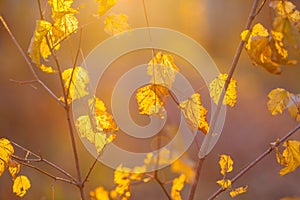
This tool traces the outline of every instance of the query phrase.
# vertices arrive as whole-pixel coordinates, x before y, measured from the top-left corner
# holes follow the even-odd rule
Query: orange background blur
[[[236,107],[228,109],[226,123],[221,137],[216,146],[207,158],[203,167],[197,192],[196,199],[206,199],[218,189],[217,180],[222,178],[219,172],[218,160],[220,154],[230,154],[234,161],[234,171],[227,176],[232,178],[236,173],[269,147],[269,144],[292,129],[298,124],[286,112],[282,115],[272,117],[266,107],[268,92],[275,88],[281,87],[295,94],[300,93],[300,65],[283,67],[283,74],[279,76],[273,75],[268,73],[260,67],[253,67],[247,54],[243,52],[234,76],[238,84],[238,101]],[[28,67],[7,33],[1,23],[0,32],[0,137],[5,137],[23,146],[55,163],[75,175],[75,168],[69,135],[64,110],[42,89],[37,85],[19,85],[9,80],[31,80],[33,77]],[[167,28],[179,31],[193,38],[204,47],[215,61],[221,72],[226,73],[230,66],[240,39],[239,35],[245,26],[252,1],[230,0],[223,1],[219,0],[145,0],[150,26]],[[249,185],[248,192],[236,198],[245,200],[256,199],[279,199],[286,196],[300,196],[299,184],[300,176],[300,169],[283,177],[278,176],[281,166],[276,163],[274,151],[233,185],[233,187]],[[22,48],[26,53],[35,27],[35,20],[39,18],[38,8],[36,0],[0,0],[0,13],[8,24]],[[97,11],[97,4],[94,0],[74,1],[74,7],[83,5],[78,16],[80,25],[84,25],[81,47],[85,57],[98,44],[109,36],[103,30],[103,17],[97,19],[93,16]],[[21,173],[28,176],[31,181],[32,187],[23,199],[35,199],[44,200],[51,199],[51,188],[54,187],[55,199],[79,199],[79,193],[74,186],[58,182],[54,183],[50,178],[32,169],[22,167]],[[115,13],[126,13],[129,17],[129,22],[132,28],[145,27],[146,23],[141,0],[118,0],[116,6],[109,11]],[[92,174],[86,186],[86,192],[100,185],[108,189],[113,189],[113,170],[99,163]],[[161,190],[155,183],[149,183],[132,187],[132,199],[165,199]],[[0,199],[18,199],[12,192],[12,183],[9,173],[5,172],[0,179]],[[79,150],[79,156],[83,175],[87,172],[94,159],[83,146],[78,136],[76,135],[77,146]],[[45,74],[36,69],[41,78],[57,95],[62,96],[57,75]],[[271,26],[270,11],[267,4],[255,21],[263,23],[267,27]],[[67,42],[65,42],[66,48],[62,48],[59,58],[64,68],[72,66]],[[100,90],[104,92],[104,101],[109,101],[107,95],[114,86],[109,83],[103,83]],[[116,66],[107,79],[120,76],[124,69],[121,65],[119,70]],[[73,48],[77,49],[79,33],[71,37]],[[190,186],[186,185],[182,192],[182,198],[186,199]],[[188,151],[193,159],[198,159],[194,147]],[[134,63],[135,59],[131,54],[131,58],[127,60],[125,68]],[[231,199],[226,192],[221,195],[216,199]],[[196,80],[191,80],[199,89],[204,84]],[[299,132],[291,137],[300,140]],[[40,168],[49,169],[44,165],[39,163]],[[297,8],[300,9],[300,4],[297,0]],[[123,64],[116,61],[115,65]],[[140,61],[144,58],[135,58]]]

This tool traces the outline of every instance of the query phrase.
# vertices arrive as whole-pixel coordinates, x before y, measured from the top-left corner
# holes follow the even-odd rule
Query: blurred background
[[[219,141],[204,163],[195,199],[206,199],[218,189],[216,181],[222,178],[219,172],[218,160],[220,154],[230,154],[234,161],[234,171],[227,175],[229,179],[269,147],[270,143],[283,136],[298,124],[287,112],[277,116],[272,116],[267,108],[268,94],[274,88],[281,87],[295,94],[300,93],[300,65],[283,67],[283,73],[279,76],[270,74],[260,67],[253,67],[247,54],[243,52],[234,76],[238,84],[238,100],[235,108],[228,108],[225,126]],[[9,80],[11,79],[21,81],[32,80],[33,76],[25,62],[2,25],[0,26],[0,137],[7,138],[50,160],[75,175],[75,169],[65,112],[44,90],[37,85],[20,85]],[[245,25],[253,1],[228,0],[224,1],[218,0],[145,0],[146,7],[150,26],[168,28],[184,33],[198,42],[208,51],[222,73],[227,73],[240,40],[239,36]],[[300,196],[299,184],[300,176],[300,169],[281,178],[278,173],[282,167],[277,164],[274,151],[234,184],[233,187],[248,185],[248,192],[236,198],[245,200],[256,199],[279,199],[286,196]],[[35,27],[35,21],[40,18],[36,0],[0,0],[0,13],[4,18],[22,48],[26,53]],[[80,25],[84,27],[80,44],[84,57],[102,41],[110,37],[103,30],[104,26],[103,22],[104,17],[96,18],[97,4],[95,0],[75,1],[72,7],[80,7],[80,14],[77,15]],[[23,199],[35,199],[44,200],[51,199],[53,187],[55,194],[55,199],[79,199],[79,193],[74,186],[58,182],[54,182],[48,177],[30,168],[22,167],[21,173],[29,177],[31,181],[32,187]],[[114,84],[124,72],[137,64],[149,62],[149,51],[132,53],[115,61],[106,73],[104,79],[99,83],[97,92],[105,102],[110,112],[109,100]],[[128,21],[132,28],[145,27],[146,23],[141,0],[119,0],[116,5],[107,13],[126,13],[129,17]],[[113,189],[113,170],[98,162],[86,186],[86,193],[100,185],[108,189]],[[155,182],[132,187],[132,199],[165,199],[161,190]],[[80,35],[77,33],[64,43],[58,56],[62,66],[66,68],[72,65],[70,50],[77,48]],[[12,181],[9,173],[5,172],[0,179],[0,199],[20,199],[12,193]],[[205,86],[200,76],[193,76],[192,67],[175,56],[175,62],[186,75],[196,89]],[[87,172],[94,159],[81,143],[80,138],[76,135],[77,144],[81,166],[83,174]],[[57,74],[45,74],[36,69],[40,77],[58,97],[62,95]],[[260,15],[256,18],[255,22],[260,22],[267,27],[271,27],[271,12],[266,4]],[[210,105],[207,88],[200,90],[205,105],[208,109]],[[197,160],[197,154],[194,145],[187,151],[192,159]],[[186,199],[191,186],[186,185],[182,192],[182,198]],[[138,119],[136,102],[132,100],[133,106],[131,111]],[[131,141],[124,140],[119,144],[125,147],[132,146]],[[226,191],[216,199],[231,199]],[[300,141],[299,132],[291,137]],[[292,0],[296,5],[300,9],[300,1]],[[38,164],[42,169],[49,169],[44,164]],[[142,122],[147,121],[147,117],[140,116]],[[204,137],[199,136],[199,142]],[[78,64],[82,61],[80,57]],[[25,153],[17,151],[22,155]]]

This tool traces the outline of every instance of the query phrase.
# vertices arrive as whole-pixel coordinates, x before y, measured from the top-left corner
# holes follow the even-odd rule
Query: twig
[[[64,103],[60,101],[58,97],[40,80],[37,74],[34,69],[34,68],[29,59],[26,55],[21,47],[12,33],[4,19],[0,14],[0,20],[4,26],[6,30],[11,38],[14,44],[17,48],[21,54],[25,61],[32,73],[37,82],[45,89],[50,96],[54,99],[62,106],[64,106]]]
[[[35,166],[27,163],[25,162],[21,162],[22,165],[32,168],[50,177],[54,180],[65,182],[70,184],[75,185],[76,185],[77,187],[78,183],[72,180],[67,179],[55,176],[51,174],[50,173],[43,170],[38,167]]]
[[[300,124],[297,126],[287,134],[278,141],[271,143],[271,146],[261,154],[253,161],[250,163],[243,169],[234,177],[231,180],[232,185],[235,181],[236,181],[252,168],[257,164],[264,158],[268,155],[277,147],[285,141],[292,135],[300,129]],[[224,188],[219,188],[210,198],[209,196],[209,200],[211,200],[215,198],[220,194],[227,190]]]
[[[203,149],[204,152],[201,156],[201,149],[200,152],[200,159],[196,169],[196,175],[197,173],[199,177],[200,176],[201,170],[204,160],[205,159],[201,160],[207,155],[207,149],[210,143],[211,138],[220,112],[222,103],[227,89],[234,72],[237,66],[240,56],[242,52],[243,48],[245,42],[241,40],[238,47],[234,57],[229,71],[228,74],[227,80],[226,80],[219,99],[216,110],[213,115],[211,123],[209,132],[206,137],[208,137],[207,143],[202,145],[204,145]],[[246,29],[250,29],[252,23],[254,19],[258,12],[257,11],[259,4],[260,0],[254,0],[245,28]],[[193,200],[194,198],[195,193],[199,180],[199,178],[193,182],[190,194],[188,200]],[[248,34],[246,38],[246,40],[249,38],[250,34]]]
[[[76,180],[71,174],[67,172],[63,169],[55,164],[51,162],[46,159],[45,159],[29,150],[16,143],[12,141],[10,141],[13,145],[18,147],[24,151],[27,152],[37,158],[38,159],[28,159],[27,157],[25,158],[21,158],[14,155],[12,156],[15,158],[22,161],[27,162],[43,162],[52,167],[63,174],[68,177],[74,181],[76,181]]]
[[[88,172],[85,177],[85,178],[82,183],[84,185],[87,181],[90,175],[96,164],[98,160],[102,154],[103,151],[101,151],[97,156],[90,168]]]
[[[173,200],[172,199],[169,194],[165,187],[163,182],[161,182],[159,178],[157,176],[155,177],[154,178],[154,179],[160,186],[165,194],[169,200]]]

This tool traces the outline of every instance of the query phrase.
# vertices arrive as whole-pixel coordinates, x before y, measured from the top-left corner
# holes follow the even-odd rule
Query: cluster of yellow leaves
[[[281,165],[285,167],[286,168],[281,169],[279,173],[282,176],[294,171],[299,165],[300,167],[300,142],[295,140],[286,140],[288,141],[284,142],[283,146],[286,147],[282,153],[279,152],[278,148],[276,148],[276,156],[277,162]]]
[[[213,100],[215,104],[218,104],[219,99],[221,94],[226,80],[227,80],[228,74],[220,74],[219,76],[214,79],[213,80],[209,85],[210,91],[210,95]],[[226,105],[228,105],[232,107],[236,104],[237,98],[236,94],[237,94],[236,90],[237,84],[235,79],[231,78],[223,100],[223,104]]]
[[[63,71],[62,74],[62,78],[64,82],[65,86],[65,91],[68,92],[68,98],[67,96],[68,102],[72,102],[72,101],[83,97],[87,95],[88,95],[87,85],[89,82],[89,78],[88,73],[84,68],[80,67],[77,67],[73,68],[69,68]]]
[[[220,157],[219,164],[221,171],[219,172],[223,175],[223,179],[217,181],[217,184],[221,187],[225,189],[230,188],[231,186],[231,180],[224,178],[226,177],[226,173],[231,172],[233,169],[233,161],[229,155],[222,154]],[[234,197],[247,191],[248,187],[249,186],[244,186],[246,187],[241,187],[233,189],[230,192],[230,196],[233,197]]]
[[[207,133],[209,129],[209,125],[206,118],[207,111],[205,107],[203,107],[201,103],[200,94],[198,93],[194,93],[189,99],[184,101],[179,104],[179,108],[180,108],[184,116],[187,123],[192,130],[196,130],[198,129],[202,131],[205,135]]]
[[[99,154],[106,145],[114,140],[116,136],[114,132],[118,131],[118,128],[111,114],[107,112],[104,103],[98,98],[94,97],[94,98],[88,100],[89,108],[90,110],[89,115],[83,115],[77,118],[76,123],[77,130],[79,131],[81,137],[86,138],[90,142],[95,145],[96,150]]]
[[[71,7],[73,0],[48,0],[49,4],[51,8],[52,13],[51,17],[54,23],[52,23],[44,19],[37,20],[36,24],[36,28],[29,47],[28,52],[32,62],[36,64],[40,69],[47,73],[53,73],[56,71],[50,66],[42,65],[40,57],[42,57],[46,62],[48,57],[52,54],[52,50],[58,50],[60,47],[60,42],[66,38],[78,29],[78,20],[74,15],[79,12],[77,10]]]
[[[268,108],[272,115],[277,115],[279,112],[280,114],[287,108],[289,113],[291,117],[295,118],[298,121],[300,121],[300,96],[298,93],[297,95],[289,92],[284,89],[280,88],[275,88],[277,89],[274,89],[268,94],[269,100],[267,103]]]
[[[13,191],[17,196],[22,197],[26,194],[27,191],[31,186],[29,179],[25,176],[21,175],[17,176],[20,171],[20,164],[14,160],[11,159],[12,156],[14,152],[14,149],[10,141],[4,138],[1,138],[0,141],[0,177],[8,166],[8,170],[12,177],[13,183]]]
[[[169,54],[163,54],[162,52],[158,52],[153,59],[149,61],[147,70],[147,74],[151,76],[150,82],[151,84],[145,86],[138,89],[136,94],[136,98],[140,112],[140,114],[151,115],[159,117],[164,118],[166,112],[164,107],[168,96],[170,95],[170,90],[174,81],[175,81],[175,77],[179,69],[174,62],[174,58]],[[199,129],[205,134],[209,131],[209,126],[206,117],[207,111],[202,105],[200,97],[200,94],[196,93],[186,100],[181,102],[178,106],[181,110],[191,130],[195,130]]]
[[[195,175],[194,166],[194,162],[186,157],[181,157],[181,158],[176,160],[176,161],[172,163],[171,167],[171,171],[176,173],[185,175],[187,184],[188,183],[193,183]]]
[[[242,40],[246,42],[246,46],[245,47],[250,57],[255,65],[259,65],[266,69],[269,72],[275,74],[280,74],[282,71],[280,65],[291,65],[296,64],[297,60],[289,60],[288,58],[289,54],[287,48],[291,43],[293,47],[297,48],[299,41],[300,21],[300,16],[299,12],[294,4],[288,1],[271,1],[270,6],[275,12],[275,17],[273,21],[273,27],[271,31],[268,31],[263,25],[259,23],[254,26],[251,30],[246,30],[242,32],[241,36]]]
[[[179,177],[174,179],[173,182],[171,190],[171,194],[172,200],[179,200],[183,199],[181,197],[180,191],[181,192],[184,186],[184,184],[186,181],[186,176],[183,174],[182,173]]]
[[[109,195],[108,191],[106,191],[103,187],[99,186],[101,187],[98,187],[94,190],[89,193],[90,197],[90,200],[109,200]]]

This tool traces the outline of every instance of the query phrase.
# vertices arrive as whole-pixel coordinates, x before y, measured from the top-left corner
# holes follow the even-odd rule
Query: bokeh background
[[[205,162],[196,194],[196,199],[206,199],[218,189],[216,180],[221,179],[218,163],[219,155],[224,153],[230,154],[234,161],[234,171],[227,176],[231,177],[269,147],[270,143],[281,137],[296,126],[297,122],[289,116],[286,112],[278,116],[271,116],[266,105],[268,100],[267,95],[271,89],[282,87],[295,94],[300,93],[300,65],[283,67],[283,73],[279,77],[268,73],[260,67],[253,67],[247,55],[243,52],[234,76],[238,83],[238,101],[236,107],[228,109],[226,123],[219,141]],[[9,80],[32,80],[33,76],[25,62],[2,25],[0,26],[0,137],[5,137],[39,154],[75,175],[75,168],[64,110],[42,89],[36,85],[20,85]],[[193,38],[203,46],[215,61],[221,72],[227,73],[239,42],[239,35],[245,25],[253,1],[228,0],[224,1],[218,0],[145,0],[150,26],[167,28],[179,31]],[[235,198],[244,200],[257,199],[279,199],[286,196],[300,196],[299,184],[300,176],[299,169],[283,177],[278,176],[281,167],[276,163],[275,154],[271,154],[235,183],[233,187],[248,185],[249,189],[247,193]],[[27,51],[35,26],[35,20],[39,18],[38,8],[36,0],[0,0],[0,13],[7,22],[23,50]],[[80,26],[84,26],[81,45],[84,57],[98,44],[109,36],[104,31],[103,17],[97,19],[94,15],[97,11],[97,4],[94,0],[74,1],[75,6],[81,7],[79,16]],[[23,167],[21,173],[27,175],[31,179],[32,187],[23,199],[35,199],[44,200],[51,199],[53,188],[55,193],[55,199],[80,199],[76,187],[59,182],[54,182],[49,178],[32,169]],[[124,72],[137,64],[147,63],[149,59],[149,52],[136,52],[120,59],[113,63],[105,78],[98,87],[104,101],[109,105],[109,98],[114,83]],[[145,27],[146,23],[141,0],[119,0],[117,4],[110,12],[117,13],[126,13],[129,17],[129,22],[132,28]],[[108,189],[113,189],[113,170],[99,163],[92,174],[86,186],[87,192],[102,184]],[[161,190],[155,182],[132,187],[132,199],[165,199]],[[71,67],[70,47],[76,50],[78,43],[79,33],[70,38],[70,42],[66,41],[59,55],[60,62],[64,68]],[[0,199],[18,199],[12,192],[12,182],[9,174],[5,172],[0,179]],[[83,175],[87,172],[94,159],[82,144],[77,134],[76,139]],[[42,80],[60,97],[61,93],[57,75],[45,74],[36,69]],[[255,21],[263,23],[267,27],[271,27],[271,14],[267,4]],[[203,88],[204,84],[200,77],[194,76],[190,70],[183,70],[189,77],[195,88]],[[199,90],[204,97],[204,105],[209,106],[209,101],[206,88]],[[197,153],[192,146],[188,153],[192,159],[197,160]],[[191,186],[186,185],[182,192],[182,198],[186,199]],[[216,199],[230,199],[229,194],[225,192]],[[121,146],[133,146],[124,140]],[[184,69],[186,63],[179,61],[179,66]],[[291,137],[300,140],[299,132]],[[300,9],[300,1],[292,0],[296,5]],[[49,169],[45,165],[39,164],[43,169]],[[146,120],[143,115],[141,121]],[[133,110],[133,115],[138,112]]]

